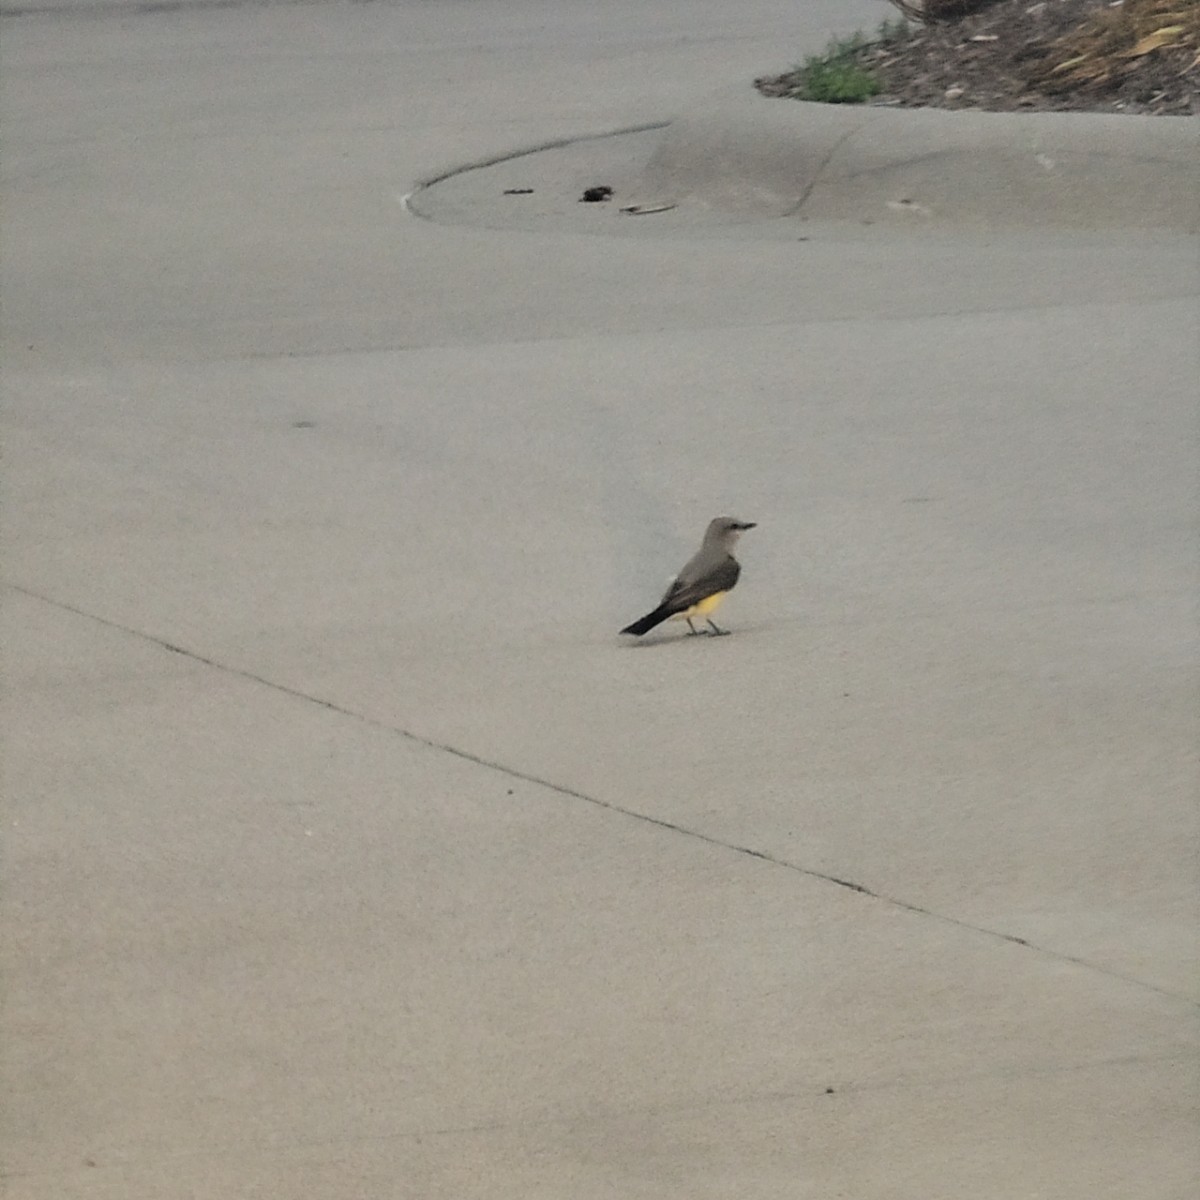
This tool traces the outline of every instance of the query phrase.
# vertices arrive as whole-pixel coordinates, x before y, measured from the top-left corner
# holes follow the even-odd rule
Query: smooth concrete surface
[[[664,122],[891,10],[879,5],[463,2],[59,11],[3,18],[4,676],[3,1173],[15,1200],[821,1198],[1184,1200],[1198,1183],[1196,699],[1197,244],[1176,232],[904,230],[840,221],[710,221],[690,213],[623,219],[534,193],[546,211],[474,223],[483,187],[534,169],[547,183],[630,169],[652,135],[601,140],[445,181],[445,211],[416,216],[401,201],[424,180],[527,147]],[[723,639],[618,638],[721,510],[754,519]]]

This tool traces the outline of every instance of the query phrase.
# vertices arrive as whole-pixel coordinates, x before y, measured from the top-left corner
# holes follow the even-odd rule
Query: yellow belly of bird
[[[675,615],[673,619],[685,619],[697,617],[706,617],[716,609],[727,595],[727,591],[721,591],[713,594],[700,601],[688,609]]]

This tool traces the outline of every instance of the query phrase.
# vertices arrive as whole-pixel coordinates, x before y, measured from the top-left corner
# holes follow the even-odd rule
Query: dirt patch
[[[870,104],[996,111],[1084,111],[1166,115],[1200,114],[1200,0],[1029,0],[998,0],[979,10],[945,20],[883,31],[881,39],[865,44],[841,43],[844,59],[872,75],[881,88]],[[764,96],[809,98],[806,68],[800,67],[781,75],[755,81]]]

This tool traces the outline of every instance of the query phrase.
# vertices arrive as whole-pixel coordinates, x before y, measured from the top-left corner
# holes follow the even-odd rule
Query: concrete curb
[[[1200,122],[1195,119],[1070,113],[990,113],[835,106],[740,95],[672,122],[640,178],[641,201],[663,203],[694,202],[747,217],[798,215],[809,219],[1005,228],[1029,226],[1087,229],[1118,228],[1196,232],[1200,229]]]

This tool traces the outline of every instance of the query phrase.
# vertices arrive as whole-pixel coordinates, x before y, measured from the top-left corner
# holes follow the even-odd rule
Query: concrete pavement
[[[611,212],[528,210],[485,227],[462,175],[429,221],[399,203],[423,179],[526,146],[660,122],[890,10],[883,5],[513,3],[71,10],[3,19],[6,225],[3,253],[5,388],[5,1187],[18,1200],[229,1198],[1007,1197],[1182,1199],[1197,1182],[1196,1122],[1195,241],[1174,232],[895,230],[687,210],[610,237]],[[718,510],[754,518],[724,640],[617,639]],[[573,181],[634,161],[614,139],[539,159],[545,177]]]
[[[1195,121],[1078,113],[985,113],[780,103],[742,92],[673,122],[648,164],[638,188],[649,203],[686,200],[757,215],[791,215],[806,221],[871,223],[909,229],[914,223],[973,230],[1174,230],[1195,234],[1200,228],[1200,141]]]
[[[1194,121],[1077,113],[988,113],[825,105],[767,99],[742,86],[709,98],[659,129],[624,131],[509,157],[430,181],[409,200],[413,210],[434,220],[507,228],[548,228],[656,237],[715,226],[759,239],[794,240],[799,225],[845,236],[873,228],[908,233],[950,232],[1019,233],[1019,244],[1050,232],[1187,233],[1200,231],[1200,134]],[[583,189],[606,179],[615,190],[612,203],[580,203]]]

